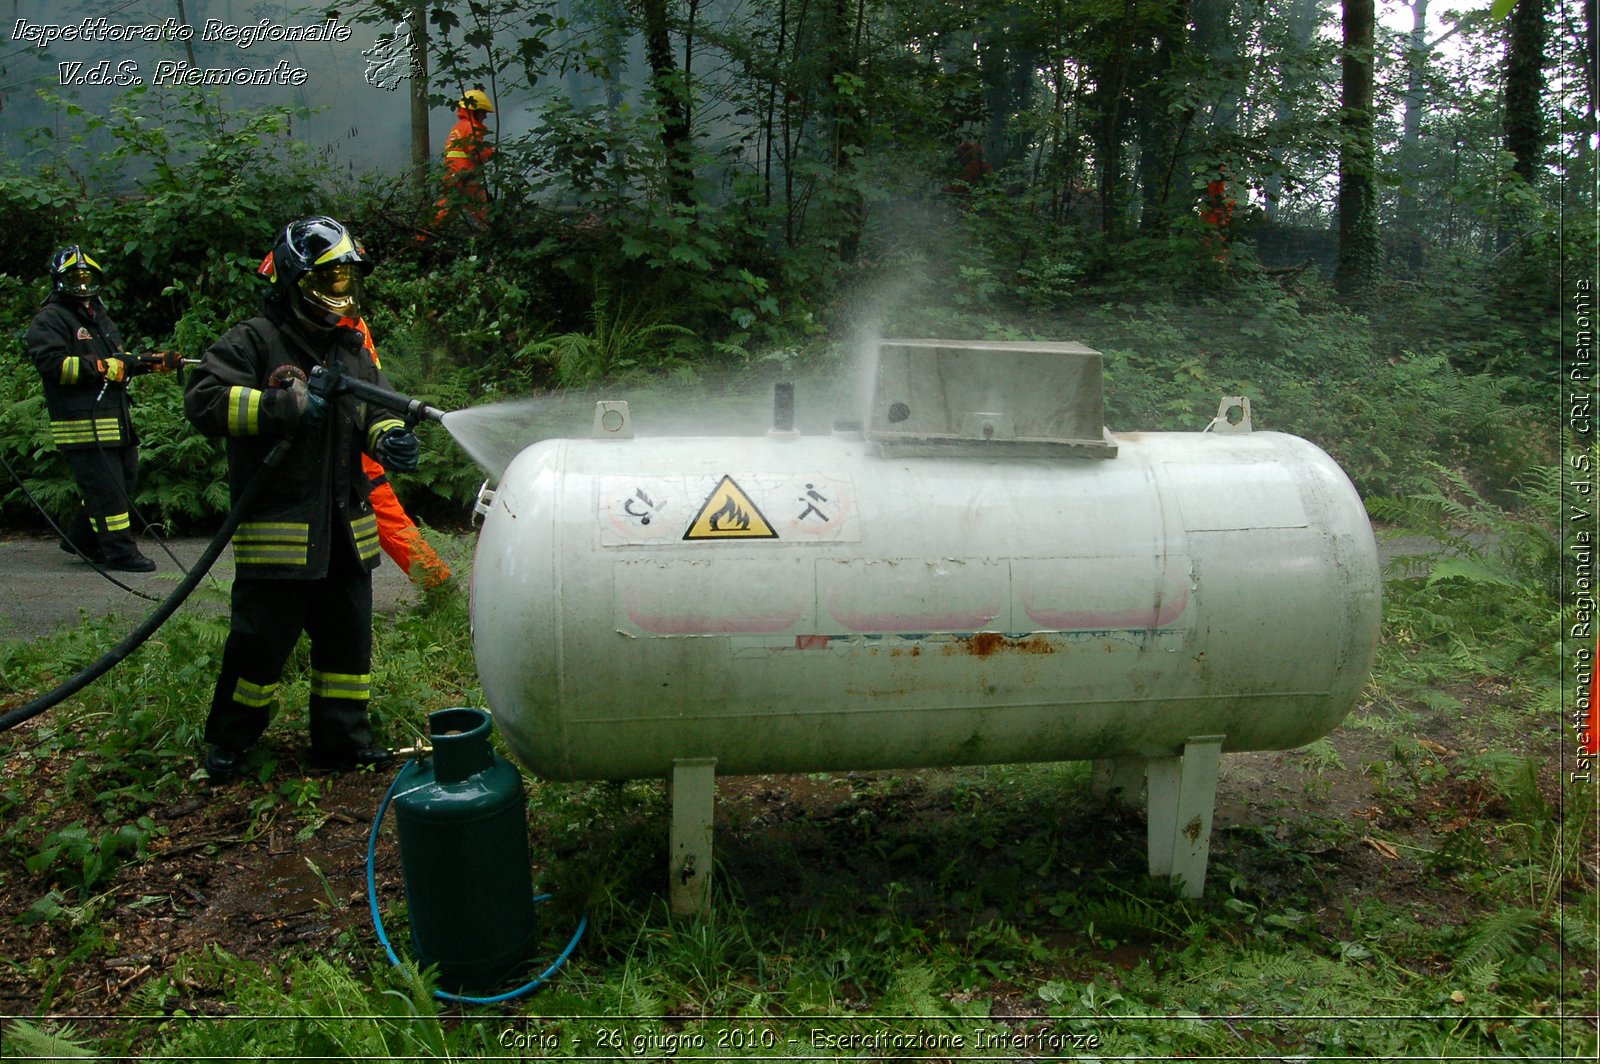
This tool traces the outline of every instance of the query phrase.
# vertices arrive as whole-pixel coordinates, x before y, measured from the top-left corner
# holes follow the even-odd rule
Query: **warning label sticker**
[[[778,534],[748,495],[734,481],[731,476],[725,475],[708,497],[682,537],[686,541],[722,539],[778,539]]]
[[[677,543],[690,506],[686,483],[682,477],[605,476],[599,479],[597,500],[602,544],[610,546]]]
[[[731,475],[605,475],[597,478],[595,501],[601,545],[612,547],[661,546],[741,540],[753,543],[822,544],[861,540],[860,525],[852,479],[844,473],[740,473],[736,479]]]

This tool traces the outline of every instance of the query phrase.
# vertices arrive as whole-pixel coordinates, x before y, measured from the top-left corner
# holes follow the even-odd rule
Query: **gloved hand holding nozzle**
[[[420,445],[415,433],[408,428],[395,428],[387,432],[376,441],[375,456],[386,468],[400,472],[414,472],[419,468]]]
[[[322,395],[312,391],[303,372],[298,367],[286,364],[277,368],[268,378],[268,385],[282,394],[288,402],[289,408],[294,411],[297,424],[302,428],[317,425],[326,415],[327,401]]]

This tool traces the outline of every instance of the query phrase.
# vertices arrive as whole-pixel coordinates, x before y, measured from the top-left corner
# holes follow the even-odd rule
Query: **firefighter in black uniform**
[[[246,752],[267,727],[280,673],[303,629],[311,639],[310,737],[313,766],[336,769],[386,764],[393,756],[374,741],[368,717],[371,645],[371,571],[379,562],[379,537],[360,458],[364,450],[393,471],[416,470],[419,442],[404,422],[391,413],[336,393],[330,401],[308,390],[305,378],[317,365],[384,386],[388,384],[365,351],[360,333],[337,323],[362,316],[362,279],[373,265],[340,222],[317,215],[293,222],[280,234],[273,250],[275,272],[260,315],[237,325],[210,347],[186,389],[185,413],[203,433],[227,438],[230,490],[235,500],[258,473],[270,477],[233,536],[235,565],[231,625],[206,727],[206,768],[213,783],[238,776]],[[266,471],[263,459],[287,435],[293,443],[279,468]]]
[[[37,313],[27,334],[26,349],[42,377],[53,442],[67,459],[84,501],[71,523],[61,548],[114,571],[153,572],[156,563],[140,553],[134,538],[130,513],[138,456],[127,383],[132,376],[175,368],[177,356],[166,353],[134,357],[124,352],[122,337],[99,295],[103,270],[80,245],[71,245],[55,253],[51,265],[53,290]]]

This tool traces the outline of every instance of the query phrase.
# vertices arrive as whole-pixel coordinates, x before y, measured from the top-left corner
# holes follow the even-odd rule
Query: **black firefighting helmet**
[[[299,315],[313,325],[332,327],[344,318],[359,318],[364,314],[362,278],[373,270],[373,263],[343,224],[325,216],[312,216],[290,223],[279,236],[269,257],[271,263],[264,262],[262,272],[269,276],[276,291]]]
[[[59,293],[86,299],[97,294],[100,289],[103,271],[99,264],[79,245],[71,245],[56,251],[51,262],[51,273],[54,290]]]

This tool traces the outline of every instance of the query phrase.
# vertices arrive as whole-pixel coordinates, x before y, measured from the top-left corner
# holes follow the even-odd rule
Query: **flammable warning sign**
[[[747,495],[729,476],[725,475],[703,504],[682,538],[686,541],[721,539],[778,539],[778,533]]]

